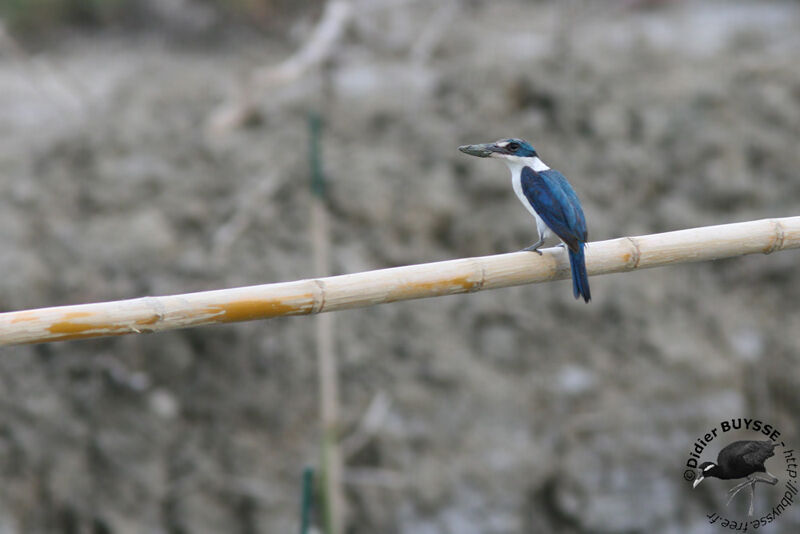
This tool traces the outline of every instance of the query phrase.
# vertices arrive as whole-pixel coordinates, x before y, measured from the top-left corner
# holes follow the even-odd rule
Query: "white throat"
[[[525,157],[507,156],[502,158],[505,162],[511,171],[512,175],[518,175],[521,171],[523,167],[529,167],[538,172],[551,169],[538,157]]]

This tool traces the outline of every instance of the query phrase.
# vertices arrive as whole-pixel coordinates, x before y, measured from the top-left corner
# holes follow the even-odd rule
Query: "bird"
[[[518,198],[535,219],[539,237],[537,241],[523,250],[542,254],[539,248],[550,235],[554,234],[562,241],[568,252],[570,262],[573,285],[573,294],[576,299],[582,297],[587,304],[591,300],[591,295],[585,263],[584,248],[588,240],[585,217],[577,195],[563,174],[548,167],[531,144],[520,138],[505,138],[492,143],[459,146],[459,151],[476,157],[502,159],[511,171],[512,187]]]
[[[706,477],[714,477],[725,480],[747,478],[744,482],[740,483],[729,490],[727,505],[740,490],[749,485],[751,490],[750,501],[748,516],[753,516],[753,507],[755,484],[759,482],[775,485],[779,479],[767,471],[764,464],[766,460],[774,455],[774,448],[778,445],[768,440],[760,441],[742,440],[730,443],[719,452],[716,462],[703,462],[697,467],[700,471],[698,476],[694,481],[692,488],[696,488]],[[764,473],[769,479],[762,478],[758,473]]]

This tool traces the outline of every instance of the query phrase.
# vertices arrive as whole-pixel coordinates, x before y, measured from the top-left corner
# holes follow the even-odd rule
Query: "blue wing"
[[[584,215],[578,197],[563,175],[555,170],[548,170],[537,172],[528,167],[524,167],[521,172],[521,179],[522,191],[537,213],[552,231],[573,251],[578,251],[588,239]]]

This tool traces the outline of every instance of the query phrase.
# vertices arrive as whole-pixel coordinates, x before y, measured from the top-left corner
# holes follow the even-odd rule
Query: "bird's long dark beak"
[[[693,489],[697,487],[704,479],[704,477],[701,473],[698,478],[697,477],[693,483]]]
[[[465,145],[458,148],[461,152],[471,155],[479,157],[488,157],[494,152],[497,147],[494,143],[487,143],[483,144]]]

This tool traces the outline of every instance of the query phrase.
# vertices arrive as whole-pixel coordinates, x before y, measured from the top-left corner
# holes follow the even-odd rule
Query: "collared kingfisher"
[[[459,150],[467,154],[479,157],[490,157],[504,160],[511,172],[512,184],[515,193],[526,208],[535,218],[539,237],[538,241],[522,250],[532,251],[542,254],[538,249],[551,234],[555,234],[564,244],[567,249],[571,267],[574,298],[582,297],[587,304],[591,298],[585,262],[584,248],[588,239],[585,218],[578,197],[564,176],[558,171],[550,169],[539,157],[535,149],[526,140],[511,138],[491,143],[460,146]]]

